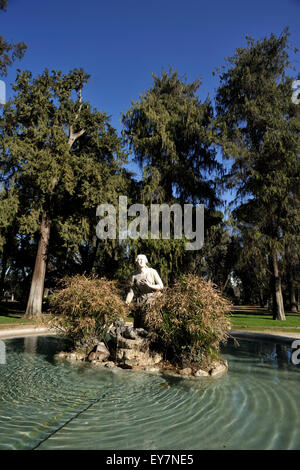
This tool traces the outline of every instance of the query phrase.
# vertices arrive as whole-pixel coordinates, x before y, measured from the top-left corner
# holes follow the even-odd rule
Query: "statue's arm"
[[[153,272],[154,276],[155,284],[151,285],[151,288],[154,290],[158,290],[158,291],[163,289],[164,287],[163,283],[159,275],[156,270],[152,270],[155,272]]]
[[[132,277],[130,290],[129,291],[127,294],[126,299],[126,303],[129,304],[130,304],[134,296],[134,292],[132,287],[134,284],[134,277]]]

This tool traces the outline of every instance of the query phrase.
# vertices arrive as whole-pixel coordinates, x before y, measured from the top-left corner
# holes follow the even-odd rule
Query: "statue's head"
[[[146,267],[146,266],[148,262],[147,257],[145,256],[146,255],[141,254],[137,255],[137,256],[135,261],[137,265],[141,268]]]

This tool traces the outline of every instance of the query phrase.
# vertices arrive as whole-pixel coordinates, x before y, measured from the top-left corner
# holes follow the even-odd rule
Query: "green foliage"
[[[77,275],[72,277],[68,277],[63,280],[63,288],[54,292],[51,296],[50,301],[50,306],[53,317],[50,324],[65,336],[72,341],[74,347],[87,353],[91,351],[97,340],[104,341],[107,329],[113,321],[119,318],[125,318],[128,313],[128,308],[121,296],[116,281],[110,281],[104,278],[101,279]]]
[[[212,177],[213,171],[222,169],[217,161],[212,139],[213,135],[212,124],[213,120],[211,103],[207,100],[202,104],[197,95],[201,80],[189,83],[176,72],[171,69],[167,72],[163,71],[160,76],[153,75],[153,86],[142,95],[138,101],[133,101],[131,107],[123,117],[123,138],[135,156],[135,160],[143,167],[143,179],[136,188],[136,200],[143,202],[149,209],[151,204],[160,204],[165,203],[170,206],[174,203],[185,204],[206,203],[211,209],[218,201]],[[137,253],[146,253],[152,266],[159,271],[165,284],[171,283],[181,272],[186,272],[192,268],[195,254],[185,250],[185,241],[172,238],[174,221],[171,216],[171,240],[130,240],[127,245],[132,261]]]
[[[287,31],[282,36],[278,38],[274,35],[257,42],[248,37],[248,48],[238,48],[234,57],[229,59],[229,68],[220,75],[221,82],[216,99],[217,104],[219,136],[224,155],[229,158],[234,158],[232,168],[227,177],[227,188],[235,187],[240,197],[252,198],[240,206],[235,213],[238,219],[253,224],[264,233],[267,242],[278,250],[281,246],[277,230],[288,220],[297,216],[294,199],[300,188],[300,167],[298,155],[300,146],[299,131],[299,107],[291,101],[292,79],[285,75],[289,65],[287,49]],[[286,232],[282,235],[287,238],[290,234]]]
[[[228,336],[227,332],[230,327],[230,323],[226,315],[230,313],[231,303],[223,297],[213,284],[197,276],[190,274],[181,276],[172,287],[168,287],[151,303],[143,307],[144,322],[148,328],[154,332],[154,337],[157,344],[163,347],[168,359],[178,364],[183,364],[187,361],[191,363],[198,362],[205,364],[205,362],[218,357],[219,346],[220,342],[225,342]]]
[[[88,103],[82,101],[81,90],[89,76],[82,71],[76,69],[66,75],[53,71],[51,75],[47,70],[37,78],[33,78],[30,72],[19,72],[14,89],[16,93],[14,100],[5,106],[1,137],[2,151],[0,159],[1,180],[5,183],[6,190],[19,194],[19,212],[18,219],[21,233],[35,234],[40,224],[41,214],[46,211],[49,219],[55,224],[60,235],[67,245],[76,246],[89,235],[91,229],[89,216],[94,215],[98,204],[116,199],[116,187],[123,177],[119,162],[124,158],[119,140],[114,129],[110,125],[106,115],[91,109]]]
[[[104,202],[116,203],[118,194],[126,192],[128,176],[121,166],[125,159],[120,139],[110,124],[107,115],[91,108],[89,104],[82,99],[82,90],[88,79],[88,75],[82,70],[73,69],[69,74],[63,74],[59,71],[45,71],[35,79],[29,71],[19,72],[14,87],[15,97],[5,105],[0,132],[0,182],[1,186],[0,229],[0,244],[4,244],[9,230],[21,241],[25,239],[34,246],[38,242],[42,216],[46,216],[51,228],[50,244],[47,249],[50,271],[54,276],[85,271],[86,265],[83,255],[88,246],[94,258],[96,249],[96,206]],[[24,268],[31,270],[34,262],[31,258]],[[55,263],[56,270],[51,269]]]
[[[148,179],[152,174],[152,183],[151,192],[156,191],[165,202],[170,202],[175,194],[180,200],[196,202],[206,202],[213,205],[218,201],[209,174],[215,169],[220,167],[217,162],[212,144],[212,107],[208,99],[202,104],[196,95],[200,84],[199,80],[188,84],[178,77],[178,73],[170,68],[169,72],[163,72],[159,78],[153,74],[154,86],[143,94],[138,101],[133,101],[131,107],[123,117],[123,135],[130,148],[134,153],[137,162],[147,165],[145,169],[148,173]],[[156,180],[157,188],[152,187]]]
[[[7,69],[15,60],[20,59],[24,56],[25,52],[26,52],[27,46],[24,42],[20,42],[15,44],[9,42],[4,39],[3,36],[0,36],[0,76],[7,76]],[[7,5],[8,4],[7,0],[0,0],[0,10],[6,11]]]
[[[282,317],[280,277],[276,266],[278,255],[282,256],[286,245],[294,246],[294,252],[297,253],[300,239],[299,224],[299,205],[300,169],[299,152],[300,148],[299,105],[292,103],[292,78],[286,75],[289,67],[288,40],[288,33],[287,29],[280,37],[273,35],[260,41],[248,38],[247,48],[238,48],[234,56],[228,59],[228,66],[220,75],[221,83],[216,96],[217,122],[217,138],[222,146],[225,157],[234,159],[233,164],[226,178],[227,188],[236,188],[239,205],[235,210],[233,215],[244,227],[244,231],[253,232],[248,238],[254,239],[258,234],[270,261],[273,260],[274,278],[273,286],[277,293],[276,308]]]
[[[0,9],[5,10],[6,10],[8,2],[8,0],[0,0]]]

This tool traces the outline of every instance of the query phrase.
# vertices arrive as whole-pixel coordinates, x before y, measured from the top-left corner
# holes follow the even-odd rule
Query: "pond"
[[[230,364],[228,373],[218,378],[184,379],[128,370],[100,369],[87,363],[73,364],[54,360],[54,354],[62,349],[62,340],[53,336],[6,339],[6,364],[0,364],[0,449],[41,449],[154,450],[238,449],[300,449],[300,417],[299,394],[300,367],[291,364],[291,351],[289,345],[275,342],[239,339],[240,346],[236,347],[231,340],[221,351]]]

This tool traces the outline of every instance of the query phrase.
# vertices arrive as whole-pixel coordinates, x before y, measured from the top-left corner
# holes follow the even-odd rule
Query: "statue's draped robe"
[[[155,274],[157,274],[156,270],[152,269],[153,268],[148,268],[146,273],[139,273],[133,276],[131,286],[134,292],[136,299],[136,303],[138,306],[151,301],[156,297],[158,293],[157,291],[153,292],[153,290],[146,285],[140,284],[141,280],[147,280],[151,285],[156,284]]]

